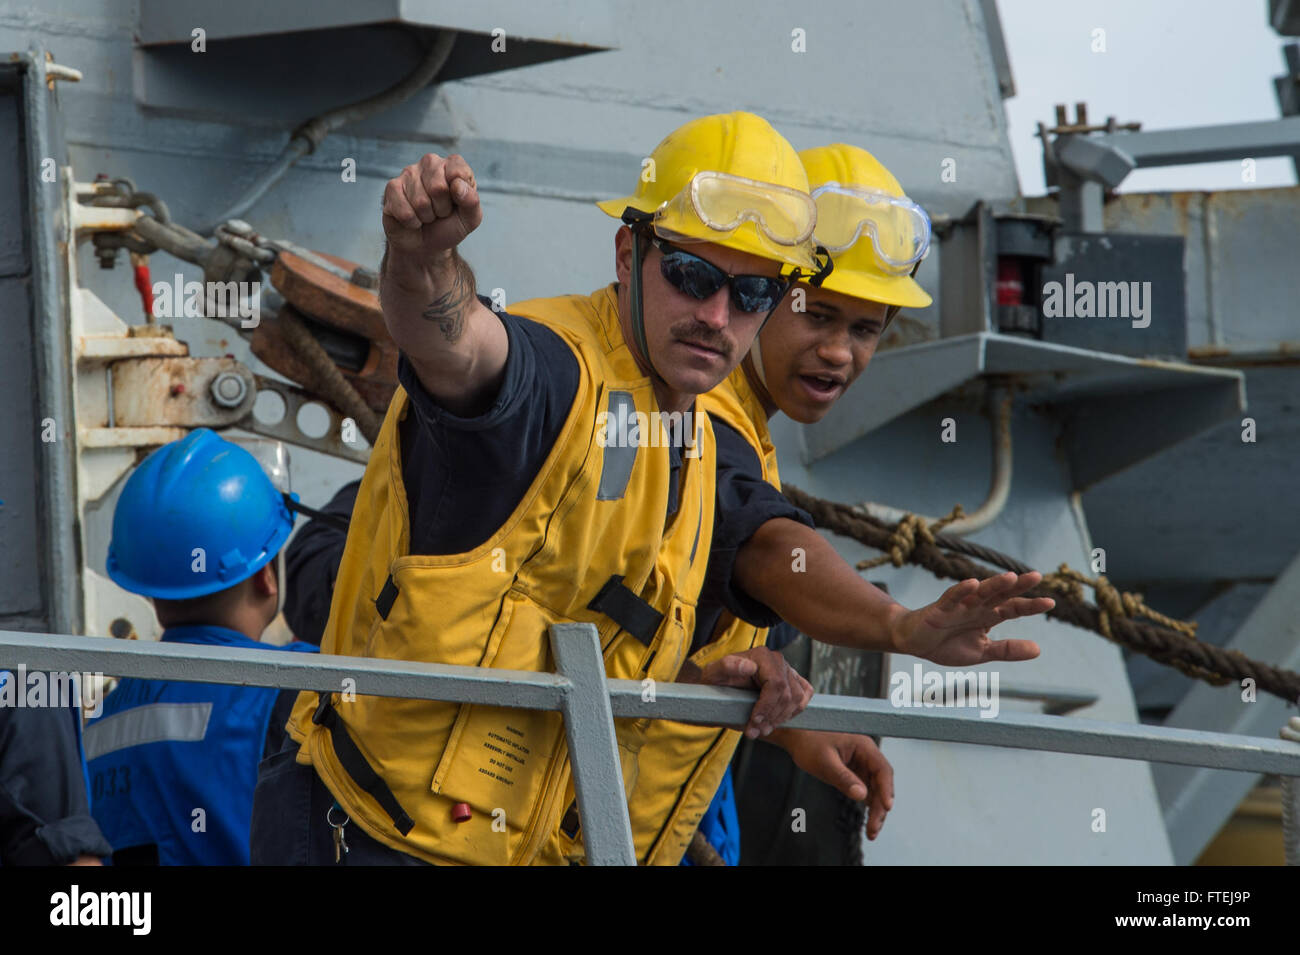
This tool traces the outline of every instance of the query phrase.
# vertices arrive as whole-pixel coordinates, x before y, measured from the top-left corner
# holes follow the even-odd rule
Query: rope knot
[[[936,546],[935,533],[964,516],[964,512],[960,504],[956,504],[947,516],[938,520],[927,526],[923,518],[911,512],[906,513],[896,526],[890,536],[885,556],[859,561],[856,566],[858,570],[865,570],[887,563],[892,563],[899,568],[910,559],[918,544],[918,539],[931,546]]]

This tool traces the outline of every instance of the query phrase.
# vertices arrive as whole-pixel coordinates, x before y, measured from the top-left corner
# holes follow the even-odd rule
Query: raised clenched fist
[[[403,168],[399,175],[386,184],[383,202],[383,224],[390,250],[429,257],[454,249],[483,219],[473,172],[466,161],[458,154],[444,158],[429,152],[416,163]]]

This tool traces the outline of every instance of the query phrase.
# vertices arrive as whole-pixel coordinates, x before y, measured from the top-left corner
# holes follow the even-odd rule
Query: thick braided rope
[[[1225,650],[1200,641],[1182,629],[1159,623],[1140,622],[1123,615],[1124,603],[1121,595],[1116,615],[1116,605],[1108,595],[1099,607],[1083,601],[1082,583],[1058,572],[1055,585],[1038,586],[1026,596],[1057,596],[1057,605],[1047,616],[1106,635],[1100,618],[1106,613],[1106,628],[1116,643],[1167,665],[1189,667],[1183,671],[1208,682],[1253,680],[1258,688],[1293,703],[1300,702],[1300,673],[1254,660],[1235,650]],[[818,526],[854,539],[873,549],[889,552],[896,527],[857,512],[853,508],[809,495],[788,484],[783,490],[792,503],[810,513]],[[925,568],[938,577],[956,580],[971,578],[985,579],[996,574],[991,568],[945,550],[950,545],[940,536],[933,545],[918,533],[907,560]],[[992,563],[1025,565],[985,548]]]
[[[961,505],[957,504],[947,517],[938,520],[927,527],[923,519],[914,514],[908,513],[900,521],[891,535],[887,554],[883,557],[860,560],[856,566],[858,570],[867,570],[890,562],[900,568],[911,556],[917,545],[917,538],[933,546],[936,544],[935,533],[965,515]]]
[[[1119,642],[1110,626],[1113,618],[1144,616],[1195,640],[1197,626],[1195,622],[1181,621],[1155,611],[1147,606],[1140,593],[1118,591],[1102,574],[1092,579],[1062,563],[1055,573],[1044,575],[1043,584],[1068,595],[1079,603],[1084,602],[1083,584],[1094,588],[1099,614],[1099,624],[1102,635],[1113,642]],[[1232,679],[1174,657],[1168,662],[1186,675],[1218,686],[1227,685]]]
[[[726,866],[725,862],[703,834],[697,830],[694,834],[687,851],[687,856],[694,865],[701,866]]]

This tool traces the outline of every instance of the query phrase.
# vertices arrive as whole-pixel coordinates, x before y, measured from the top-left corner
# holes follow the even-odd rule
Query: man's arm
[[[898,604],[859,575],[820,534],[796,521],[778,517],[765,523],[738,549],[733,572],[737,582],[747,593],[760,597],[770,608],[801,631],[822,642],[868,650],[907,653],[950,666],[973,665],[994,660],[1018,661],[1035,658],[1040,651],[1032,640],[989,640],[988,629],[1004,621],[1045,612],[1055,606],[1052,598],[1026,598],[1018,596],[1038,585],[1042,578],[1038,572],[1021,575],[1009,573],[979,581],[972,578],[951,586],[936,602],[913,612]],[[796,562],[797,549],[803,549],[803,560]]]
[[[797,629],[825,643],[878,651],[892,651],[892,623],[907,609],[864,579],[854,567],[847,563],[821,534],[797,521],[781,518],[765,522],[738,550],[733,574],[744,591],[759,598]]]
[[[0,706],[0,865],[95,865],[113,851],[90,813],[75,722],[81,718],[74,710],[58,707],[15,708]]]
[[[380,274],[380,300],[389,333],[410,362],[424,388],[441,405],[457,415],[472,416],[490,404],[501,383],[508,350],[508,337],[499,319],[477,299],[473,272],[456,250],[461,241],[483,221],[473,173],[463,158],[455,155],[445,158],[429,153],[387,183],[383,203],[383,223],[388,242]]]
[[[313,518],[294,535],[286,551],[285,580],[280,584],[285,588],[284,617],[297,640],[320,646],[327,622],[336,579],[347,537],[347,530],[328,521]],[[342,487],[322,509],[322,513],[350,520],[360,485],[360,481],[353,481]]]

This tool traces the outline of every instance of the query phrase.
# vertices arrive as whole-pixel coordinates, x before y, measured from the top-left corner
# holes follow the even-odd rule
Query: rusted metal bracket
[[[204,427],[218,429],[231,426],[251,411],[257,395],[253,372],[234,358],[156,357],[120,360],[110,365],[114,427],[141,427],[170,426],[190,428]]]
[[[250,412],[256,397],[255,379],[250,369],[233,358],[192,358],[185,343],[175,340],[169,325],[125,326],[94,299],[87,298],[99,320],[94,330],[107,334],[80,335],[76,343],[79,424],[82,442],[85,447],[144,447],[165,443],[183,436],[186,430],[197,427],[226,428]]]
[[[274,371],[312,390],[256,375],[234,359],[195,359],[165,326],[128,326],[102,313],[78,345],[84,387],[93,420],[82,428],[86,446],[130,448],[173,441],[191,427],[235,427],[364,464],[367,457],[364,434],[373,433],[397,386],[398,351],[388,334],[377,297],[378,275],[364,266],[257,234],[247,224],[233,219],[219,226],[215,242],[173,223],[164,203],[124,180],[77,184],[77,196],[86,202],[72,204],[78,232],[94,235],[102,259],[111,264],[120,245],[143,253],[158,248],[203,267],[206,283],[254,280],[261,270],[268,273],[275,290],[265,289],[262,304],[270,312],[251,325],[215,314],[249,340],[254,355]],[[299,428],[297,414],[307,404],[319,404],[330,417],[330,430],[318,438]],[[252,414],[259,392],[275,392],[285,404],[285,414],[276,422],[264,422]],[[305,332],[320,346],[303,353]],[[154,208],[155,216],[141,216],[138,205]],[[96,363],[105,369],[102,377],[95,374]],[[297,329],[297,348],[289,333]],[[340,390],[355,401],[340,400]]]

